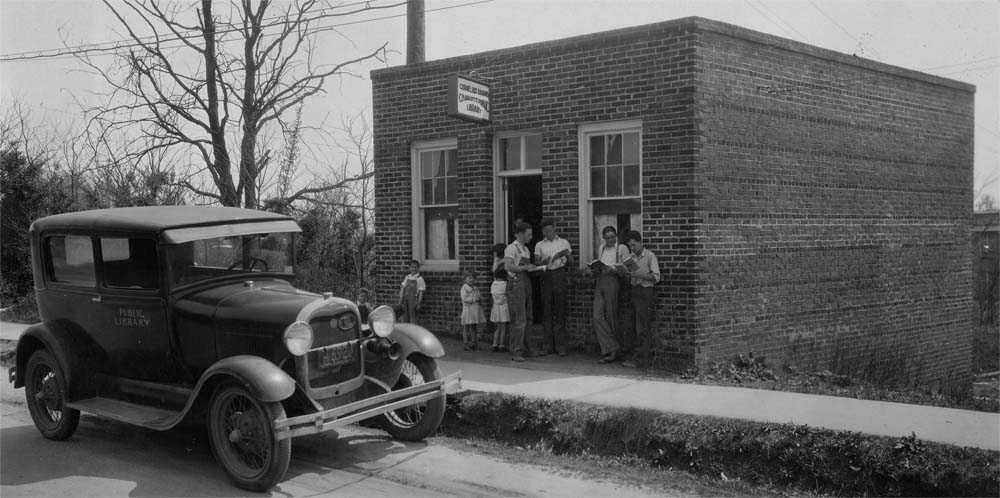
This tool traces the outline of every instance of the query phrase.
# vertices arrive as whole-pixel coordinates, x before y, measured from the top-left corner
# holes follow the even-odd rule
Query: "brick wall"
[[[803,368],[827,368],[883,380],[933,385],[968,375],[970,363],[970,259],[967,237],[972,200],[973,96],[972,87],[863,61],[767,36],[718,29],[702,32],[699,54],[701,64],[696,105],[700,140],[698,181],[705,218],[699,236],[705,266],[697,306],[700,336],[699,360],[713,360],[751,351]]]
[[[693,204],[689,190],[694,167],[693,93],[695,36],[684,25],[664,24],[623,30],[604,37],[587,36],[373,72],[377,246],[380,268],[379,299],[394,299],[412,251],[410,145],[416,141],[457,137],[461,239],[460,266],[482,270],[478,283],[484,292],[490,283],[485,271],[492,261],[489,251],[493,241],[493,138],[500,131],[540,130],[543,142],[542,165],[544,215],[561,227],[560,234],[579,252],[578,124],[642,118],[644,123],[643,192],[644,227],[651,249],[660,254],[663,268],[671,267],[670,276],[659,289],[657,328],[666,348],[678,358],[694,353],[679,346],[674,337],[693,337],[693,299],[682,285],[694,277],[694,268],[683,267],[693,252],[683,240],[693,238],[694,226],[688,222]],[[446,79],[449,74],[472,74],[492,85],[492,121],[488,126],[469,123],[446,116]],[[437,333],[458,333],[460,273],[423,273],[428,285],[426,312],[421,322]],[[596,344],[591,328],[592,285],[588,272],[572,269],[568,302],[568,327],[574,347],[589,349]]]
[[[556,219],[561,235],[579,250],[579,125],[629,119],[642,119],[643,231],[648,247],[659,256],[664,280],[657,288],[655,328],[659,358],[672,368],[725,359],[751,350],[775,360],[809,367],[887,369],[891,361],[872,362],[872,351],[888,351],[905,360],[911,380],[939,382],[968,373],[971,259],[968,248],[972,179],[972,86],[866,61],[704,19],[691,18],[373,72],[377,246],[380,276],[379,301],[394,300],[412,250],[410,145],[416,141],[458,138],[460,266],[481,270],[480,287],[485,290],[493,235],[493,142],[497,132],[531,130],[541,132],[544,215]],[[446,117],[446,77],[455,73],[473,76],[492,84],[492,122],[486,126]],[[423,273],[429,285],[422,323],[437,333],[458,333],[460,273]],[[573,270],[569,300],[571,342],[585,349],[594,345],[590,322],[591,284],[586,272]]]

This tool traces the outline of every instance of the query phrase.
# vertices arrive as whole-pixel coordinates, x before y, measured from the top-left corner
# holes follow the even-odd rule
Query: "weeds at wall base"
[[[1000,453],[924,442],[913,437],[891,438],[815,429],[805,426],[760,423],[737,420],[700,417],[536,399],[493,393],[464,393],[448,398],[448,410],[440,431],[447,436],[492,439],[513,445],[551,448],[552,453],[577,455],[590,454],[616,458],[636,458],[654,466],[688,471],[696,474],[717,477],[723,474],[749,483],[829,494],[897,496],[995,496],[1000,494]]]

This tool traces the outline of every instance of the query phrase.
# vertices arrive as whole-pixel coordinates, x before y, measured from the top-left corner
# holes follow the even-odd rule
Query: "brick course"
[[[541,131],[544,211],[558,222],[561,234],[579,251],[579,125],[633,119],[642,120],[643,232],[647,246],[659,256],[664,280],[658,285],[655,322],[658,358],[675,368],[721,361],[752,350],[773,360],[810,368],[865,368],[872,373],[905,362],[899,379],[933,386],[967,377],[970,368],[971,262],[968,240],[972,199],[973,86],[852,57],[709,20],[690,18],[373,72],[377,247],[381,278],[379,300],[394,300],[412,250],[410,145],[414,142],[455,137],[458,143],[460,266],[480,270],[479,286],[486,291],[493,238],[493,144],[496,133],[520,130]],[[491,84],[492,122],[486,126],[446,117],[446,77],[455,73],[474,76]],[[440,334],[458,330],[460,273],[424,273],[429,286],[422,323]],[[568,323],[574,345],[592,347],[590,278],[582,269],[571,274]]]

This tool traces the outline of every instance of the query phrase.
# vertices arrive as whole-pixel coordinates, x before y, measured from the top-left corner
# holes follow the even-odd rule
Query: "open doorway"
[[[530,175],[512,176],[503,177],[504,202],[506,218],[506,226],[505,242],[509,243],[514,240],[514,225],[516,221],[523,221],[531,225],[533,229],[533,235],[531,241],[526,245],[533,255],[536,242],[542,239],[541,226],[543,213],[542,198],[542,177],[539,173]],[[534,318],[533,322],[540,322],[543,312],[541,299],[532,299],[532,306],[531,313]],[[540,280],[536,274],[532,274],[532,296],[540,296]]]

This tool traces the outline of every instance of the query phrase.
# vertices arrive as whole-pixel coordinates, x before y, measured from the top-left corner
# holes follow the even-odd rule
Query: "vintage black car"
[[[237,485],[250,490],[267,490],[280,481],[288,468],[292,437],[320,432],[367,419],[400,440],[421,440],[436,430],[444,414],[446,393],[459,389],[459,374],[442,377],[435,360],[445,353],[435,335],[414,324],[398,324],[390,307],[377,307],[363,324],[357,306],[348,300],[299,290],[293,286],[297,224],[287,216],[238,208],[169,206],[125,208],[68,213],[39,219],[30,227],[34,280],[41,322],[29,328],[21,335],[9,381],[26,390],[27,405],[36,427],[47,438],[64,441],[76,431],[81,411],[153,429],[166,431],[184,420],[206,420],[214,456]]]

